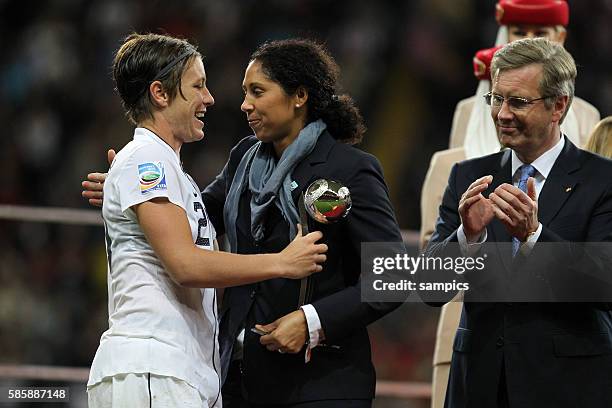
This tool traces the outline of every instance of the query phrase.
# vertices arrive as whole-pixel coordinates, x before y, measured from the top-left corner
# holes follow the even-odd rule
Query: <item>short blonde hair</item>
[[[607,158],[612,158],[612,116],[608,116],[597,123],[588,139],[585,149],[598,154]]]

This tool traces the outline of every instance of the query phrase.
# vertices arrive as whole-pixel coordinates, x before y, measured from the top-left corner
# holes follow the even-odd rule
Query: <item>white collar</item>
[[[534,160],[531,164],[537,171],[540,174],[546,179],[559,155],[561,154],[565,144],[565,136],[562,134],[559,141],[554,146]],[[518,157],[515,151],[512,151],[512,176],[514,177],[518,168],[524,164]]]
[[[158,135],[146,128],[141,127],[137,127],[134,131],[134,140],[148,141],[152,140],[156,143],[162,146],[169,151],[172,152],[173,156],[177,158],[178,163],[180,164],[180,157],[178,153],[168,144],[162,139]]]

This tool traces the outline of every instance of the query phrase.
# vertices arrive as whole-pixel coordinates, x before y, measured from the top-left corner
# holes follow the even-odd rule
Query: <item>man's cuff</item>
[[[463,227],[462,223],[457,230],[457,236],[459,244],[461,251],[464,256],[472,256],[476,254],[480,250],[481,246],[487,239],[487,230],[484,231],[475,243],[468,243]]]
[[[521,245],[520,250],[521,254],[525,256],[528,256],[532,250],[539,238],[543,229],[543,227],[541,223],[539,223],[538,229],[533,233],[529,235],[525,242]]]
[[[302,311],[303,311],[305,316],[309,334],[309,348],[313,348],[317,346],[321,341],[322,337],[322,331],[321,322],[317,312],[313,305],[308,304],[301,306]]]

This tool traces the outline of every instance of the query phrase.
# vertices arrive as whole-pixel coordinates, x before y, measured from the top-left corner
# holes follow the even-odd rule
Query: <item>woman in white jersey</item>
[[[203,139],[203,117],[214,100],[206,85],[206,77],[201,56],[187,41],[156,34],[131,34],[115,55],[113,67],[114,81],[128,116],[136,126],[133,139],[117,155],[111,166],[104,188],[103,212],[108,256],[109,328],[103,335],[91,368],[88,389],[89,407],[221,407],[215,288],[242,284],[279,277],[299,278],[321,270],[327,246],[315,243],[323,236],[318,232],[297,238],[279,254],[238,255],[213,251],[215,231],[207,216],[198,187],[182,169],[179,153],[182,144]]]

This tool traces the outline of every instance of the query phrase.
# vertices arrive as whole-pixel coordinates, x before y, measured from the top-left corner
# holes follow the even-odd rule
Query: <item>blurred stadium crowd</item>
[[[493,46],[497,25],[493,17],[495,0],[334,1],[298,0],[149,1],[55,0],[39,2],[0,0],[0,121],[4,130],[0,143],[0,171],[4,181],[0,190],[0,203],[34,206],[88,207],[80,195],[80,182],[88,171],[107,169],[105,151],[110,147],[121,148],[131,137],[131,127],[124,116],[110,76],[111,59],[122,38],[132,31],[164,32],[185,37],[197,43],[205,58],[209,86],[217,102],[207,116],[207,136],[203,142],[184,147],[182,154],[186,169],[203,187],[222,167],[232,145],[251,132],[239,107],[242,101],[241,81],[250,53],[264,40],[298,36],[316,38],[326,43],[341,65],[344,90],[355,98],[370,128],[362,147],[380,157],[402,229],[419,229],[419,192],[432,153],[447,147],[453,111],[458,100],[473,94],[477,84],[472,75],[471,58],[477,49]],[[106,269],[102,229],[0,220],[0,363],[89,366],[106,321]],[[571,16],[566,47],[580,64],[576,93],[596,106],[604,117],[612,113],[612,55],[609,44],[612,34],[612,0],[576,1],[570,1]],[[429,381],[437,311],[410,304],[374,327],[374,351],[380,379]]]

